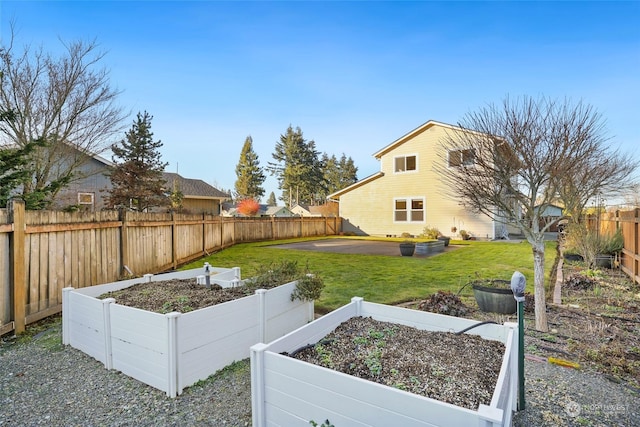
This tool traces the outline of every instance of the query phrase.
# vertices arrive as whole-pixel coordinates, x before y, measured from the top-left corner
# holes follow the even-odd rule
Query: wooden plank
[[[39,292],[38,311],[46,309],[49,305],[48,301],[49,299],[49,289],[48,277],[49,269],[48,265],[49,247],[49,236],[47,232],[39,235],[40,244],[39,257],[39,273],[38,280]]]
[[[68,287],[73,286],[72,279],[72,238],[71,231],[66,231],[63,233],[64,237],[64,257],[63,261],[64,275],[64,283],[63,287]]]
[[[38,281],[39,277],[39,235],[31,235],[27,237],[29,244],[29,255],[28,260],[29,264],[27,277],[28,277],[27,281],[29,289],[29,296],[26,314],[31,314],[36,312],[39,308],[38,304],[39,300],[39,285]]]
[[[54,252],[54,256],[55,256],[52,268],[54,269],[54,273],[56,277],[55,283],[56,291],[56,301],[61,304],[62,300],[62,289],[67,286],[65,282],[64,259],[64,233],[56,233],[56,248]]]
[[[68,231],[97,229],[100,228],[117,228],[121,226],[121,221],[111,221],[109,222],[87,222],[73,223],[57,224],[35,225],[28,225],[25,232],[28,234],[33,234]]]
[[[14,230],[10,241],[11,251],[11,264],[13,273],[12,277],[13,289],[13,303],[15,330],[17,334],[24,332],[25,328],[26,306],[27,298],[26,265],[27,259],[25,256],[25,210],[24,201],[15,199],[9,201],[9,220],[14,224]]]
[[[58,276],[56,270],[56,263],[57,239],[58,233],[49,233],[48,236],[47,272],[47,277],[48,285],[47,289],[48,293],[48,302],[47,306],[49,307],[60,304],[62,299],[58,300]],[[60,298],[61,296],[61,289],[60,291]]]
[[[92,286],[98,284],[98,280],[99,260],[100,256],[97,235],[101,230],[92,229],[94,230],[89,230],[90,235],[90,246],[91,250],[87,251],[89,256],[89,260],[90,270],[89,274],[90,276],[90,285]]]
[[[79,232],[75,231],[70,233],[71,245],[71,286],[76,288],[83,287],[79,279],[79,265],[80,261],[79,252],[79,242],[78,233]]]

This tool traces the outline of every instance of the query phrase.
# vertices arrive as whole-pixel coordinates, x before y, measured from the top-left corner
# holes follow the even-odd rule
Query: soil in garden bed
[[[118,304],[164,314],[175,311],[184,313],[244,297],[254,293],[256,289],[243,286],[232,288],[223,288],[218,285],[212,284],[210,290],[204,285],[197,284],[195,278],[152,282],[139,284],[117,291],[105,293],[98,298],[103,299],[113,297]]]
[[[483,339],[474,335],[424,331],[412,327],[374,320],[370,318],[354,317],[343,323],[319,342],[292,353],[291,357],[375,382],[477,411],[479,403],[489,405],[496,385],[505,349],[502,343]]]

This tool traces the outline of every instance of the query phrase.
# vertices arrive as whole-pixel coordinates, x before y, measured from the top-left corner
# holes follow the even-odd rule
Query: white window
[[[410,156],[402,156],[394,158],[394,172],[402,172],[413,171],[417,170],[417,155],[412,155]]]
[[[455,150],[449,151],[449,167],[469,166],[475,164],[475,150],[471,149],[464,150]]]
[[[78,204],[81,205],[92,205],[93,207],[94,201],[94,193],[78,193]]]
[[[424,208],[425,204],[424,198],[398,198],[394,200],[394,222],[424,222],[425,216]]]

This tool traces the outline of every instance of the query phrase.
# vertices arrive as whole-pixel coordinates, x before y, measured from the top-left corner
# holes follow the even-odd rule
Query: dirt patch
[[[500,342],[486,340],[474,335],[424,331],[412,327],[374,320],[370,318],[355,317],[344,322],[319,342],[293,353],[292,357],[371,381],[474,410],[482,403],[489,405],[496,385],[505,348]]]
[[[142,283],[117,291],[105,293],[98,298],[102,299],[112,297],[119,304],[162,314],[176,311],[184,313],[233,300],[253,294],[255,289],[244,286],[239,286],[235,288],[223,288],[218,285],[212,285],[210,290],[203,285],[197,284],[195,278]]]
[[[640,393],[640,288],[618,270],[612,269],[590,270],[577,264],[563,268],[565,281],[562,287],[562,305],[557,305],[547,302],[549,332],[543,333],[535,330],[535,324],[533,296],[528,294],[525,304],[525,353],[566,366],[576,364],[582,369],[600,373],[613,382],[621,383]],[[409,309],[421,307],[427,311],[436,311],[444,305],[452,315],[458,311],[466,312],[464,317],[484,321],[491,320],[501,324],[507,321],[517,322],[517,316],[481,312],[472,297],[465,297],[462,303],[455,304],[450,299],[444,304],[430,304],[433,298],[405,304]],[[552,292],[548,289],[547,296],[551,299]]]

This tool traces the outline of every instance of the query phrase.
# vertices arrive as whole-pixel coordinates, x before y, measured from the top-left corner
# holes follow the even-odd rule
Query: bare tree
[[[615,152],[610,152],[607,146],[608,139],[602,117],[592,107],[581,102],[574,104],[567,100],[561,101],[544,98],[523,97],[515,100],[507,99],[500,105],[491,104],[475,112],[468,113],[461,121],[457,130],[450,131],[442,144],[440,154],[443,166],[437,169],[450,195],[469,209],[482,213],[499,222],[512,224],[520,230],[532,247],[534,261],[535,327],[542,332],[548,330],[544,281],[545,245],[544,240],[545,233],[554,224],[541,221],[543,213],[548,206],[557,201],[563,185],[571,183],[575,201],[591,197],[593,189],[572,178],[587,172],[600,173],[602,165],[620,165]],[[605,181],[592,180],[593,187],[605,185]],[[611,166],[614,172],[619,168]]]
[[[46,187],[48,183],[56,181],[68,183],[80,165],[87,161],[88,155],[101,153],[112,144],[111,138],[123,129],[122,122],[125,116],[122,109],[114,104],[119,93],[110,87],[107,70],[98,67],[105,54],[97,52],[96,41],[88,42],[76,41],[65,45],[66,51],[58,58],[44,52],[42,48],[33,49],[26,45],[21,53],[15,50],[13,26],[9,44],[0,48],[0,65],[1,71],[0,102],[4,109],[15,111],[16,120],[2,122],[0,129],[1,144],[23,147],[36,140],[44,142],[31,156],[33,174],[23,184],[23,193],[27,194]]]
[[[638,167],[638,161],[617,151],[611,151],[608,147],[598,146],[583,166],[575,169],[573,173],[560,175],[558,181],[558,191],[559,199],[563,202],[568,218],[574,223],[579,223],[588,203],[594,200],[604,193],[609,197],[622,197],[626,194],[632,194],[638,186],[634,179],[634,172]]]

